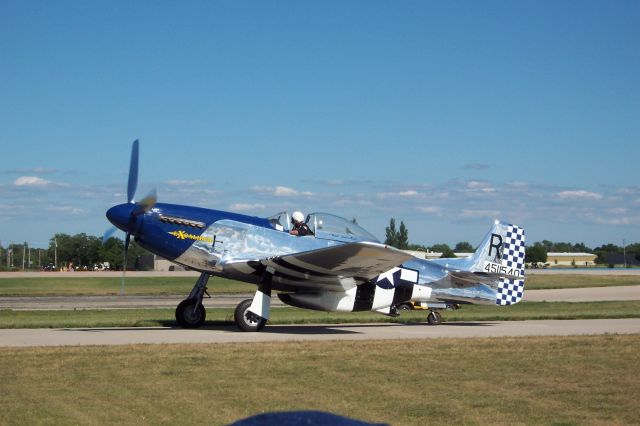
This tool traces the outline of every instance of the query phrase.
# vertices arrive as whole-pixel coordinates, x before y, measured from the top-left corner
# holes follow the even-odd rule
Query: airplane
[[[382,243],[373,235],[352,221],[331,214],[319,212],[307,214],[305,222],[311,232],[306,236],[292,235],[293,221],[288,211],[264,218],[191,206],[158,203],[155,190],[139,201],[134,201],[138,178],[139,140],[135,140],[132,147],[126,202],[110,208],[106,213],[108,220],[126,234],[124,249],[125,269],[127,252],[132,234],[138,244],[152,253],[199,272],[199,277],[187,298],[179,303],[175,312],[176,321],[184,328],[198,328],[205,322],[206,312],[202,302],[210,276],[218,276],[257,285],[254,297],[238,304],[234,312],[234,320],[240,330],[250,332],[261,331],[269,320],[272,291],[286,305],[315,310],[340,312],[375,311],[385,315],[398,316],[398,307],[411,301],[425,303],[429,306],[428,324],[439,324],[441,320],[440,310],[464,304],[487,304],[505,306],[519,303],[524,293],[525,233],[521,227],[496,220],[472,256],[464,258],[421,259]]]

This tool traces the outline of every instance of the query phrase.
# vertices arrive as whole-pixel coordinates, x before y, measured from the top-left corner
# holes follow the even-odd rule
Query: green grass
[[[541,302],[525,302],[508,307],[468,305],[454,311],[443,311],[444,321],[484,321],[507,320],[570,319],[615,318],[630,318],[640,316],[640,301],[586,302],[581,303]],[[175,326],[174,309],[124,309],[123,310],[23,311],[0,310],[0,328],[62,328]],[[426,311],[404,312],[400,317],[392,318],[371,312],[337,313],[320,312],[287,307],[273,309],[269,324],[296,324],[390,322],[410,323],[426,322]],[[206,327],[223,324],[232,325],[233,317],[233,309],[208,309]]]
[[[526,277],[525,290],[546,289],[575,288],[600,287],[640,285],[640,275],[599,275],[577,274],[569,274],[565,275],[561,274],[531,274]]]
[[[120,291],[121,281],[120,277],[83,277],[75,278],[57,277],[53,273],[34,278],[0,278],[0,296],[52,296],[59,295],[63,296],[84,295],[117,295]],[[197,277],[127,277],[126,282],[126,295],[166,295],[189,294],[196,281]],[[240,282],[217,277],[211,277],[208,283],[209,293],[250,293],[255,291],[255,285]]]
[[[52,273],[35,278],[0,278],[0,296],[52,296],[59,295],[63,296],[84,295],[118,295],[120,290],[120,277],[84,277],[74,278],[58,277]],[[527,277],[526,286],[527,290],[538,289],[571,288],[587,287],[640,285],[640,276],[565,275],[538,275],[532,274]],[[167,295],[188,294],[196,281],[196,277],[128,277],[126,281],[126,295]],[[254,285],[212,276],[209,281],[209,292],[214,294],[227,293],[252,293],[257,289]]]
[[[540,337],[485,339],[449,339],[402,341],[301,342],[246,344],[178,345],[143,345],[106,347],[0,348],[0,424],[226,424],[264,411],[321,410],[367,421],[401,425],[445,424],[637,424],[640,413],[640,383],[638,375],[640,335],[608,335],[580,337]]]

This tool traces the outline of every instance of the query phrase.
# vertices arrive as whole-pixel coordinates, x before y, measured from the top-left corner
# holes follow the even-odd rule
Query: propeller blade
[[[130,165],[128,181],[127,194],[127,202],[130,203],[133,201],[137,187],[138,179],[138,171],[139,149],[139,140],[135,140],[132,145]]]
[[[147,212],[156,204],[157,200],[157,193],[156,189],[151,190],[144,198],[136,203],[136,207],[133,213],[135,215],[143,214]]]
[[[104,245],[113,235],[117,230],[117,228],[116,227],[112,227],[108,229],[107,229],[103,235],[102,240],[102,244]]]

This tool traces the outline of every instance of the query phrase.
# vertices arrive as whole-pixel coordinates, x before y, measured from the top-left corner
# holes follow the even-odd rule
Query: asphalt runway
[[[241,332],[233,325],[225,325],[209,327],[193,330],[161,327],[137,328],[48,329],[0,329],[0,347],[69,346],[145,344],[225,343],[244,343],[300,341],[357,340],[388,340],[397,339],[408,340],[441,338],[548,336],[586,335],[603,334],[633,334],[640,333],[640,319],[600,319],[598,320],[553,320],[531,321],[477,322],[443,324],[438,326],[390,324],[309,325],[279,325],[267,326],[262,332],[252,333]]]

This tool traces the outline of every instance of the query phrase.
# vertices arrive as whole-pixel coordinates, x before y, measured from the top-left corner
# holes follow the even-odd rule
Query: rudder
[[[522,299],[524,292],[525,233],[521,227],[496,221],[494,225],[474,254],[471,259],[472,266],[470,270],[474,272],[492,274],[506,275],[510,276],[497,279],[496,305],[509,305],[517,303]]]

